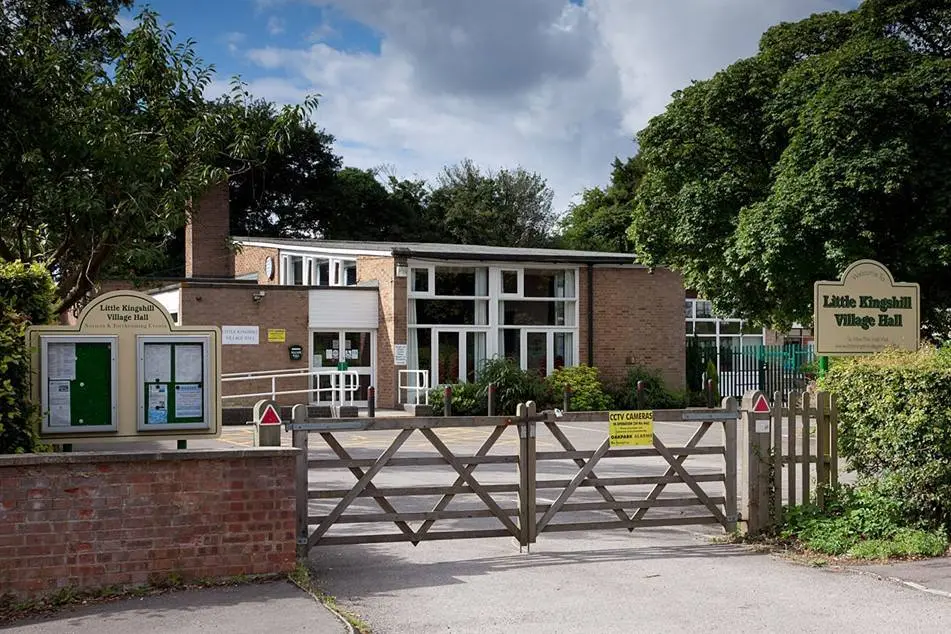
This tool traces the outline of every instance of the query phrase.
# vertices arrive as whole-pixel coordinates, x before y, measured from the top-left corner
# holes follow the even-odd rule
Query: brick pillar
[[[230,235],[229,190],[227,181],[212,186],[200,199],[192,211],[185,229],[185,278],[234,278],[234,259],[229,240]]]

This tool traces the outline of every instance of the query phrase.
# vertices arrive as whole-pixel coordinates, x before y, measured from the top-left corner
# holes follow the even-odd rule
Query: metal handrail
[[[411,390],[415,401],[414,405],[420,405],[420,392],[422,392],[422,404],[429,405],[430,379],[429,371],[425,370],[413,370],[399,369],[398,387],[401,399],[401,402],[408,402]],[[412,376],[416,376],[415,384],[404,383],[403,378]],[[405,401],[402,398],[405,389],[407,398]]]
[[[273,400],[280,395],[311,393],[311,400],[318,401],[321,393],[330,392],[332,405],[344,404],[347,400],[352,405],[355,400],[355,394],[360,388],[359,373],[352,370],[343,371],[319,369],[315,370],[302,369],[277,371],[264,373],[260,372],[234,373],[222,376],[221,382],[271,380],[271,391],[224,395],[221,400],[256,397],[269,397]],[[318,387],[312,387],[300,390],[277,390],[277,380],[282,378],[315,377],[330,376],[331,387]]]

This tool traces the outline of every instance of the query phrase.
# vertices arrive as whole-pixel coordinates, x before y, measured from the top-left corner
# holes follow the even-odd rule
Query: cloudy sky
[[[401,177],[432,177],[444,165],[468,157],[490,168],[522,166],[545,176],[555,191],[556,210],[563,211],[582,189],[606,183],[614,156],[628,157],[634,152],[633,135],[666,106],[672,92],[697,79],[704,79],[737,59],[754,54],[760,34],[774,23],[800,19],[815,12],[853,8],[859,0],[151,0],[150,5],[184,37],[195,38],[199,54],[216,68],[218,79],[209,91],[214,96],[226,90],[229,77],[239,73],[255,95],[283,103],[297,102],[310,92],[322,94],[316,120],[337,138],[336,150],[349,166],[382,167]]]

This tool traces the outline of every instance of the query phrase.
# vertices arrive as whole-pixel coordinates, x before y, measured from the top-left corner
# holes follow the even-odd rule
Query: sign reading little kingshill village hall
[[[896,283],[886,267],[874,260],[861,260],[849,265],[839,281],[817,281],[814,287],[814,331],[816,354],[825,356],[865,354],[877,352],[889,347],[911,350],[917,349],[920,333],[919,286],[915,283]]]

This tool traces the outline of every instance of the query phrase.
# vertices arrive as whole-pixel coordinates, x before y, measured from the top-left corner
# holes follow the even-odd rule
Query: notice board
[[[167,336],[140,336],[138,340],[140,385],[137,424],[139,431],[149,431],[163,428],[192,429],[208,429],[210,422],[208,412],[210,339],[206,336],[171,335]]]
[[[41,382],[42,432],[52,434],[98,431],[115,431],[117,426],[116,392],[117,388],[117,337],[80,337],[48,335],[41,337],[41,359],[45,360]]]
[[[31,391],[33,402],[41,407],[41,436],[55,443],[125,441],[159,438],[217,438],[221,430],[220,368],[221,331],[213,326],[177,326],[165,308],[148,294],[120,291],[102,295],[92,300],[81,313],[76,326],[38,326],[27,329],[27,341],[31,354]]]

